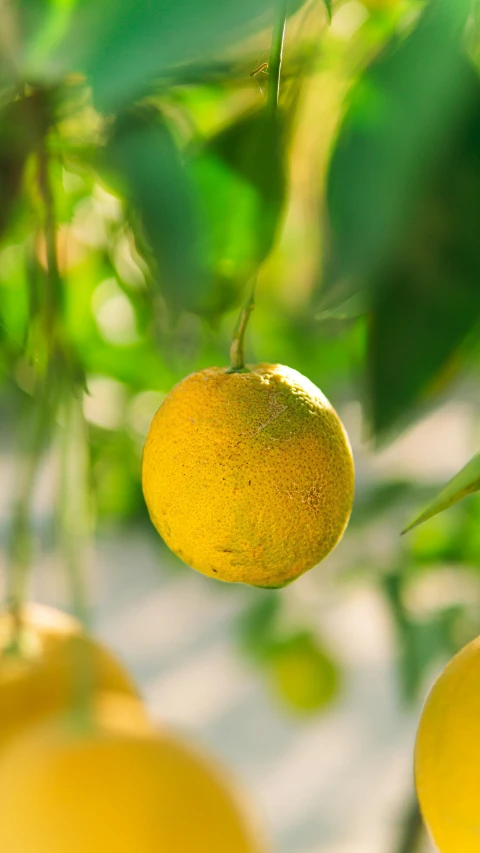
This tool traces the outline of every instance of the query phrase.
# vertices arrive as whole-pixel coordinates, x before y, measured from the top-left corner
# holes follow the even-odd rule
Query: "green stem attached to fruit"
[[[246,328],[255,304],[255,294],[256,280],[254,280],[251,290],[242,308],[234,331],[230,353],[230,357],[231,367],[229,372],[246,372],[244,352],[244,343]]]
[[[268,69],[269,79],[267,101],[267,110],[271,116],[275,116],[278,108],[283,50],[288,4],[288,0],[278,0],[278,16],[274,25]],[[246,329],[255,304],[255,298],[256,276],[252,288],[241,310],[234,332],[230,352],[231,372],[245,372],[244,343]]]

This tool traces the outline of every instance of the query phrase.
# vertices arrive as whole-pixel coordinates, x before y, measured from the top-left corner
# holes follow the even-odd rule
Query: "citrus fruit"
[[[480,844],[480,637],[469,644],[451,660],[432,688],[423,710],[418,731],[415,752],[415,774],[417,791],[423,816],[440,853],[479,853]]]
[[[243,373],[214,367],[197,372],[185,378],[168,394],[153,419],[144,448],[142,474],[144,496],[153,523],[169,547],[192,568],[218,579],[266,587],[279,587],[291,581],[323,559],[336,546],[346,526],[353,502],[354,470],[349,440],[338,416],[319,388],[298,372],[282,365],[260,364]]]
[[[12,733],[12,729],[17,729],[45,715],[57,712],[75,702],[82,687],[95,692],[101,689],[136,695],[136,689],[127,673],[111,653],[84,633],[79,622],[69,615],[51,607],[35,603],[25,604],[20,614],[20,631],[18,637],[18,648],[14,647],[15,629],[13,617],[10,612],[0,613],[0,747]]]
[[[309,634],[298,634],[279,644],[273,651],[267,669],[270,682],[282,702],[292,711],[305,714],[316,712],[327,707],[337,695],[340,687],[340,674],[337,666],[326,650],[324,649]]]
[[[157,733],[141,719],[121,709],[122,698],[118,709],[111,701],[106,709],[97,705],[94,721],[85,727],[66,717],[27,729],[11,743],[0,759],[0,797],[2,816],[0,823],[0,850],[10,853],[125,853],[259,853],[263,849],[256,828],[250,822],[231,787],[215,764],[167,732]]]

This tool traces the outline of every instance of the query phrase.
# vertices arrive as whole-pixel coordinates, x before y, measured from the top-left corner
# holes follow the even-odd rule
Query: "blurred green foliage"
[[[260,670],[273,694],[289,712],[304,716],[316,713],[328,707],[338,696],[341,685],[341,670],[323,641],[319,639],[318,632],[289,625],[282,610],[281,601],[278,593],[267,592],[266,596],[247,610],[239,625],[239,639],[244,652]]]
[[[83,404],[89,431],[91,485],[99,525],[147,521],[140,486],[140,458],[148,423],[169,388],[187,372],[212,364],[226,364],[234,320],[253,280],[258,279],[257,303],[248,334],[248,359],[287,363],[311,377],[340,408],[362,401],[368,432],[384,443],[460,387],[456,379],[478,373],[476,334],[480,318],[480,17],[475,0],[290,2],[279,111],[274,117],[265,110],[271,29],[277,9],[276,0],[170,0],[166,1],[12,0],[2,5],[0,37],[0,403],[4,430],[17,431],[60,372]],[[439,483],[416,483],[408,476],[379,480],[359,470],[357,498],[349,532],[351,564],[338,583],[365,577],[382,595],[397,631],[400,685],[406,700],[416,697],[429,671],[479,627],[471,583],[478,583],[478,498],[474,497],[401,540],[396,538],[419,504],[434,499]],[[340,668],[316,624],[291,625],[284,618],[284,594],[271,593],[253,603],[239,631],[239,643],[289,709],[310,713],[329,706],[341,688]],[[478,489],[478,459],[433,506],[435,512]],[[368,536],[377,534],[386,525],[394,552],[380,557],[368,549]]]

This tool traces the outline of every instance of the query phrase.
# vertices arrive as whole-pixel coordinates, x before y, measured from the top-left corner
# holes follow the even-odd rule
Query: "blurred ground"
[[[193,572],[184,571],[143,532],[127,531],[101,537],[92,556],[91,589],[93,623],[98,634],[118,652],[134,673],[158,723],[171,725],[192,735],[226,761],[247,786],[273,837],[277,853],[395,853],[402,813],[412,789],[412,749],[419,708],[403,708],[394,667],[395,643],[391,621],[382,598],[368,579],[339,587],[338,578],[358,556],[358,534],[346,537],[330,560],[283,591],[294,612],[315,618],[345,671],[344,685],[340,698],[325,713],[303,722],[279,707],[260,674],[242,657],[232,628],[248,603],[263,592],[215,583]],[[457,469],[473,450],[472,414],[467,401],[447,405],[388,450],[373,459],[360,445],[356,408],[342,412],[353,439],[360,489],[365,478],[405,474],[412,465],[417,476],[444,478]],[[46,550],[34,576],[34,594],[41,600],[65,606],[66,595],[60,567]],[[389,519],[361,533],[364,548],[373,548],[377,559],[397,541],[397,519]],[[52,489],[52,466],[46,466],[37,490],[36,516],[39,526],[48,518]],[[8,508],[8,483],[13,471],[11,455],[4,455],[1,464],[1,510],[4,523]]]

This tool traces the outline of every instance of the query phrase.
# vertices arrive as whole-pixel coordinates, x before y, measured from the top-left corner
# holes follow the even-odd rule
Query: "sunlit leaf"
[[[75,8],[83,0],[17,0],[15,4],[15,10],[21,23],[19,30],[20,42],[20,54],[17,58],[26,75],[34,79],[46,79],[50,81],[60,76],[63,70],[62,65],[58,63],[55,53],[62,41],[66,36],[74,14]]]
[[[155,80],[161,80],[163,74],[182,63],[202,60],[225,48],[234,40],[244,37],[256,29],[270,25],[274,0],[224,0],[220,4],[214,0],[164,0],[160,3],[147,0],[108,0],[99,4],[91,0],[80,4],[74,26],[64,48],[76,54],[78,64],[87,74],[91,82],[96,103],[104,111],[114,111],[135,99]]]
[[[406,533],[469,495],[480,490],[480,454],[476,454],[458,474],[452,478],[433,501],[404,529],[403,533]]]

